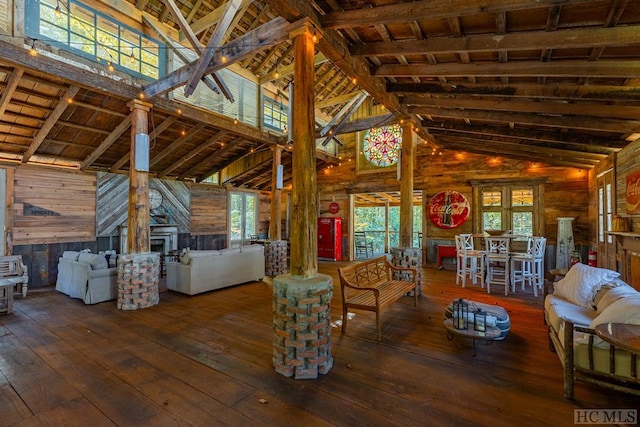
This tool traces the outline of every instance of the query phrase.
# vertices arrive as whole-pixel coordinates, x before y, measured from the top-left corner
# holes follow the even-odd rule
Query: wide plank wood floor
[[[191,297],[172,292],[163,292],[158,306],[135,311],[117,311],[115,301],[89,306],[49,288],[31,291],[27,299],[15,299],[14,313],[0,317],[0,426],[165,426],[182,425],[205,426],[318,426],[329,425],[352,426],[468,426],[573,425],[574,408],[640,408],[639,398],[578,382],[574,402],[563,398],[561,365],[555,354],[549,351],[542,316],[542,297],[535,298],[530,290],[505,297],[499,288],[489,295],[477,286],[456,287],[454,271],[423,269],[423,293],[416,308],[411,297],[404,297],[382,313],[383,341],[377,342],[373,313],[356,312],[344,336],[337,324],[332,333],[334,366],[329,373],[314,380],[297,380],[276,374],[272,366],[272,281],[268,279]],[[441,321],[446,305],[458,296],[505,307],[511,316],[511,331],[505,340],[488,344],[476,343],[477,355],[473,357],[471,341],[459,336],[449,341]],[[336,268],[343,263],[320,262],[320,272],[334,277],[332,321],[340,320],[340,294]]]

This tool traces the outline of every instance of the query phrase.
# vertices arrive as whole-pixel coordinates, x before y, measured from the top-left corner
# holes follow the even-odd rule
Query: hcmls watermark
[[[636,425],[638,422],[638,409],[574,409],[574,424],[608,424],[631,425]]]

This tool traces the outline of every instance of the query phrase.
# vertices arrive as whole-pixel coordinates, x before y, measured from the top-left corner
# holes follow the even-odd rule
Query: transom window
[[[107,65],[123,70],[130,74],[151,79],[157,79],[164,74],[165,65],[163,44],[87,6],[72,0],[63,1],[51,0],[26,0],[25,25],[25,34],[35,39],[45,40],[51,43],[54,47],[67,50],[88,58],[100,61]]]

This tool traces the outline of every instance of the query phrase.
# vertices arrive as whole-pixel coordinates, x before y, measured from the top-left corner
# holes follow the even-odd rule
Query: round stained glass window
[[[367,131],[364,137],[363,144],[363,152],[365,157],[369,162],[378,167],[386,167],[391,166],[397,163],[402,140],[401,129],[399,125],[393,125],[391,126],[385,126],[377,128],[373,128]]]

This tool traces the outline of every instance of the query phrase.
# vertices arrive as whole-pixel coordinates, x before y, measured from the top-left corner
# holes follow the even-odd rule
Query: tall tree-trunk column
[[[153,105],[137,100],[133,100],[128,104],[133,113],[131,129],[130,160],[128,209],[127,236],[127,254],[120,254],[118,262],[118,291],[117,308],[123,310],[132,310],[149,307],[159,303],[159,291],[160,253],[150,253],[150,220],[148,195],[149,191],[148,164],[149,149],[148,138],[148,115]]]
[[[138,100],[134,100],[128,105],[133,112],[131,131],[130,156],[129,189],[128,202],[128,232],[127,249],[128,253],[144,253],[150,251],[150,220],[148,194],[149,184],[148,171],[141,171],[136,168],[136,156],[142,154],[148,156],[148,148],[146,153],[139,153],[136,149],[136,135],[148,135],[148,115],[152,105]]]
[[[413,129],[413,122],[405,123],[402,128],[401,174],[400,195],[400,237],[399,242],[401,247],[412,247],[413,237],[413,181],[414,159],[414,154],[416,142],[416,135]]]
[[[279,186],[282,182],[282,177],[278,171],[281,170],[281,162],[282,146],[276,146],[272,148],[273,152],[272,184],[271,193],[271,209],[269,229],[269,240],[264,244],[265,258],[265,275],[270,276],[275,276],[288,273],[288,241],[281,240],[282,230],[282,208],[281,204],[282,194],[282,190]]]
[[[400,225],[399,247],[395,248],[391,248],[392,264],[398,267],[414,267],[418,269],[418,292],[421,293],[421,277],[420,270],[422,262],[422,253],[421,248],[413,248],[413,175],[415,150],[417,138],[413,128],[413,123],[409,122],[405,122],[402,128],[402,149],[400,163],[401,171],[400,194]],[[404,277],[405,273],[394,272],[394,277],[400,280],[413,279],[409,277]]]
[[[300,379],[314,378],[329,371],[334,363],[331,354],[331,337],[330,306],[333,288],[331,276],[317,274],[317,189],[315,153],[314,72],[314,56],[313,29],[309,25],[293,35],[295,55],[293,110],[293,179],[290,244],[291,242],[291,274],[277,276],[274,280],[273,309],[273,364],[276,371],[285,376]]]

